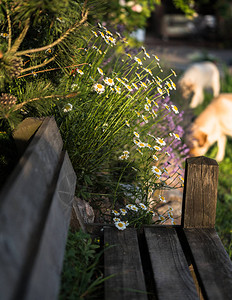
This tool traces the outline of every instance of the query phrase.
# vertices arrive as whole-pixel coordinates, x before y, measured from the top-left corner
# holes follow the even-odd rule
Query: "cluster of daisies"
[[[169,172],[164,168],[160,167],[165,156],[168,160],[169,153],[165,150],[170,143],[170,138],[180,140],[180,136],[174,132],[169,133],[165,138],[153,135],[149,132],[144,137],[144,125],[155,124],[164,118],[163,116],[169,114],[179,114],[178,108],[174,104],[169,105],[162,100],[166,97],[170,95],[170,91],[175,90],[176,86],[171,77],[176,75],[175,71],[171,69],[170,74],[162,79],[163,70],[159,63],[159,59],[155,54],[150,55],[144,47],[136,56],[129,53],[122,54],[119,67],[114,67],[111,73],[107,72],[107,68],[103,62],[108,50],[117,45],[118,42],[126,42],[118,32],[115,37],[106,27],[99,24],[99,30],[92,31],[94,42],[85,53],[91,52],[95,55],[90,64],[87,60],[82,66],[75,69],[72,75],[78,77],[80,81],[87,76],[91,79],[91,91],[98,96],[114,99],[132,99],[134,104],[139,103],[139,106],[132,110],[133,117],[127,120],[124,118],[125,125],[129,128],[133,137],[131,141],[132,146],[129,150],[124,150],[118,160],[126,160],[130,158],[132,149],[135,149],[142,157],[147,152],[151,163],[149,166],[153,178],[161,180]],[[112,212],[114,216],[113,221],[118,229],[123,230],[130,224],[135,222],[129,218],[125,221],[122,217],[129,216],[135,217],[134,213],[148,217],[154,218],[155,213],[142,203],[136,204],[128,204],[125,209],[120,209],[119,213],[115,210]],[[172,219],[171,208],[167,217],[159,216],[159,221],[163,222],[168,218]],[[65,112],[72,110],[72,105],[68,103],[64,109]],[[91,72],[85,70],[86,66],[90,67]],[[154,75],[154,70],[157,71],[158,75]],[[162,201],[161,197],[158,201]]]
[[[145,223],[149,220],[149,224],[156,223],[163,223],[169,219],[174,226],[176,224],[175,223],[173,215],[173,210],[170,206],[165,213],[166,214],[160,215],[157,211],[151,210],[148,206],[141,202],[137,201],[136,200],[136,204],[128,204],[124,207],[126,208],[121,208],[118,210],[112,210],[112,219],[114,224],[116,228],[120,230],[124,230],[130,225],[134,227],[136,227],[137,223],[141,224]],[[159,202],[166,202],[166,199],[161,195],[159,195]],[[155,216],[156,220],[152,221]]]

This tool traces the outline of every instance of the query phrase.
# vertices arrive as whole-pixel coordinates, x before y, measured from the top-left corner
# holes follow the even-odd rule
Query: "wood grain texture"
[[[153,270],[153,274],[156,286],[157,298],[161,300],[176,300],[199,299],[197,293],[192,276],[191,276],[186,259],[183,252],[175,229],[169,228],[146,228],[144,229]]]
[[[39,118],[27,117],[29,118],[25,118],[17,127],[14,131],[13,133],[13,137],[15,141],[16,145],[19,155],[22,155],[23,153],[26,149],[32,136],[34,135],[37,130],[41,125],[44,120],[44,118]]]
[[[1,295],[5,300],[12,299],[16,291],[19,287],[20,280],[24,271],[25,263],[28,260],[33,260],[33,254],[38,246],[41,232],[41,222],[44,212],[49,205],[51,200],[47,195],[55,176],[58,163],[60,158],[60,154],[63,144],[58,128],[53,118],[46,118],[36,133],[28,147],[3,189],[0,196],[0,267],[0,285]]]
[[[40,245],[31,274],[26,294],[25,299],[30,300],[55,300],[58,298],[60,279],[62,268],[66,242],[68,230],[71,214],[71,210],[75,191],[76,181],[76,176],[68,156],[67,152],[66,152],[56,185],[54,192],[52,201],[44,227],[43,234],[40,243]]]
[[[212,159],[203,156],[201,157],[195,157],[186,159],[185,177],[184,190],[182,212],[182,226],[185,228],[189,228],[193,227],[200,228],[214,228],[215,222],[216,213],[217,193],[218,171],[218,165],[216,161]]]
[[[211,228],[209,229],[194,229],[183,229],[192,252],[194,267],[196,270],[199,277],[199,282],[202,286],[202,290],[203,294],[206,299],[215,300],[226,300],[231,299],[232,291],[232,263],[219,238],[215,230]]]
[[[104,242],[114,246],[104,252],[104,260],[105,276],[113,275],[114,273],[115,276],[105,281],[105,299],[114,300],[143,300],[147,299],[145,283],[139,250],[137,235],[136,229],[128,228],[124,231],[120,231],[115,228],[109,227],[104,227]],[[135,291],[135,290],[143,291],[141,293]]]

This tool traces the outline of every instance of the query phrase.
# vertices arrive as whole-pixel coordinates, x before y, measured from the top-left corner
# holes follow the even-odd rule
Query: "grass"
[[[101,299],[102,295],[102,284],[106,278],[103,278],[103,274],[101,270],[101,261],[103,252],[99,250],[100,248],[99,241],[92,240],[89,234],[87,234],[80,230],[75,232],[69,231],[67,243],[61,280],[61,285],[60,289],[59,300],[63,300],[94,299]]]

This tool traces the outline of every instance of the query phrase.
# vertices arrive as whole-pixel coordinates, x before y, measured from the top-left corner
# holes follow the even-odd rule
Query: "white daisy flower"
[[[150,105],[146,104],[145,103],[144,108],[146,111],[149,111],[149,106]]]
[[[121,94],[121,88],[117,86],[113,87],[115,88],[116,93]]]
[[[161,151],[161,147],[160,147],[156,145],[155,147],[154,145],[154,149],[157,151]]]
[[[126,120],[125,122],[126,126],[130,127],[130,125],[128,121]]]
[[[139,149],[135,149],[142,155],[143,155],[143,152]]]
[[[143,210],[147,210],[148,209],[143,203],[139,203],[140,208]]]
[[[104,33],[99,31],[100,34],[102,38],[106,38],[105,37]]]
[[[166,144],[166,143],[162,138],[156,137],[158,138],[155,138],[157,143],[161,145],[161,146],[165,146]]]
[[[135,136],[139,139],[140,136],[139,133],[138,133],[135,131],[133,132]]]
[[[142,115],[142,119],[143,119],[145,123],[148,123],[148,118],[146,116]]]
[[[137,73],[135,73],[140,80],[141,78],[141,76]]]
[[[146,143],[139,141],[137,145],[138,145],[139,148],[143,148],[146,147]]]
[[[152,103],[150,99],[146,97],[147,105],[148,103],[149,107],[151,107],[151,103]]]
[[[128,204],[127,203],[126,208],[131,209],[131,206],[133,206],[133,204]]]
[[[172,110],[176,113],[174,114],[179,114],[178,108],[174,105],[171,105]]]
[[[156,111],[152,108],[152,110],[151,110],[154,117],[157,117],[157,115]]]
[[[142,65],[142,63],[141,59],[137,58],[139,57],[134,57],[134,60],[140,65]]]
[[[98,37],[98,34],[94,31],[91,32],[96,36],[94,37]]]
[[[72,110],[73,107],[72,104],[68,103],[64,106],[63,110],[64,112],[68,112]]]
[[[125,230],[126,228],[126,223],[122,221],[118,221],[120,222],[116,222],[114,223],[116,227],[120,230]]]
[[[129,155],[129,151],[126,150],[122,152],[124,153],[122,154]]]
[[[160,95],[164,94],[163,93],[162,89],[159,87],[157,87],[157,90]]]
[[[99,94],[101,94],[105,91],[105,87],[101,84],[100,83],[96,83],[93,87],[95,91]]]
[[[152,166],[151,171],[156,175],[160,176],[162,174],[161,170],[156,167],[157,166]]]
[[[102,69],[98,67],[97,69],[100,75],[104,75],[104,73]]]
[[[164,104],[164,107],[169,111],[170,111],[170,107],[166,104]]]
[[[131,54],[127,53],[126,55],[130,58],[132,58]]]
[[[148,58],[150,58],[150,56],[145,50],[144,52],[145,56]]]
[[[141,86],[145,88],[147,88],[147,86],[145,82],[140,82]]]
[[[155,101],[154,100],[154,104],[158,109],[159,107],[159,106],[157,102]]]
[[[121,221],[120,218],[115,217],[114,219],[113,217],[113,221],[116,222],[120,222]]]
[[[116,45],[116,39],[110,36],[107,36],[105,37],[107,41],[108,41],[114,45]]]
[[[173,133],[172,136],[174,136],[175,139],[180,140],[181,140],[179,135],[175,133]]]
[[[165,154],[170,157],[171,156],[170,153],[166,151]]]
[[[137,212],[138,211],[138,207],[134,205],[132,205],[130,209],[133,211]]]
[[[159,200],[162,202],[166,203],[166,201],[165,197],[164,197],[161,195],[159,195]]]
[[[154,56],[156,60],[159,61],[160,60],[156,55],[152,54],[153,58]]]
[[[133,83],[132,82],[133,87],[137,90],[138,90],[138,88],[137,84]]]
[[[158,161],[158,157],[156,155],[152,155],[152,158],[157,161]]]
[[[124,154],[120,156],[119,155],[119,160],[127,160],[129,157],[129,155]]]
[[[133,90],[131,86],[127,84],[124,84],[125,86],[130,92],[133,91]]]
[[[173,69],[171,69],[171,71],[176,78],[177,75]]]
[[[112,86],[114,85],[114,83],[113,79],[112,79],[108,77],[107,76],[104,80],[104,81],[107,85]]]
[[[184,184],[184,178],[181,176],[179,176],[179,178]]]
[[[162,223],[166,221],[164,220],[166,220],[164,216],[160,215],[159,214],[159,219]]]
[[[116,210],[112,210],[112,214],[116,215],[114,216],[119,216],[121,214]]]
[[[81,70],[77,68],[76,70],[78,74],[79,73],[80,75],[84,75],[84,72]]]
[[[127,211],[124,209],[120,209],[120,212],[123,216],[127,214]]]

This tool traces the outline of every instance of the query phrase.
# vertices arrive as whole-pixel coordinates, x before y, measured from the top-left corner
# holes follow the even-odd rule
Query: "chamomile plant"
[[[80,60],[78,66],[68,74],[66,82],[66,90],[75,93],[75,97],[69,99],[69,103],[62,106],[60,127],[65,138],[65,145],[71,157],[76,172],[79,176],[91,173],[101,172],[106,165],[110,166],[110,158],[117,154],[119,161],[132,162],[125,171],[130,173],[130,165],[136,169],[137,175],[133,183],[136,187],[135,197],[139,203],[138,209],[140,213],[139,220],[150,223],[153,217],[151,203],[155,201],[150,197],[155,189],[167,188],[170,181],[168,172],[171,167],[168,150],[171,145],[181,138],[178,133],[166,122],[167,115],[174,119],[179,113],[178,108],[173,104],[166,101],[172,91],[176,89],[175,81],[176,71],[170,70],[169,74],[164,76],[158,56],[149,54],[143,46],[140,52],[134,54],[130,51],[118,54],[116,50],[118,45],[127,43],[119,33],[114,34],[100,24],[98,28],[92,31],[92,36],[86,43],[86,47],[80,48]],[[117,194],[117,184],[112,203],[112,209],[115,209],[118,203]],[[126,224],[118,223],[117,227],[125,229],[128,224],[137,225],[130,218]],[[166,125],[166,131],[161,130],[162,123]],[[136,212],[130,209],[131,216]],[[143,209],[143,204],[147,209]]]

